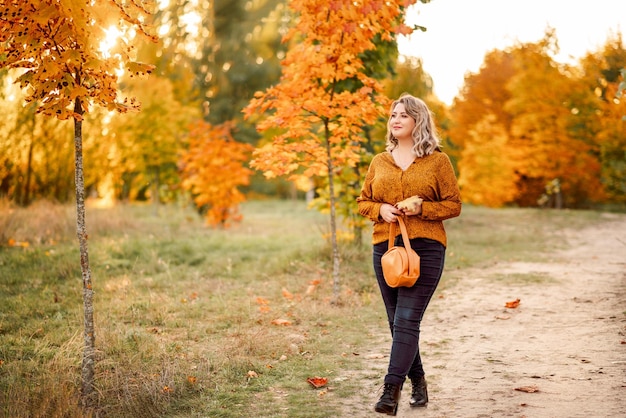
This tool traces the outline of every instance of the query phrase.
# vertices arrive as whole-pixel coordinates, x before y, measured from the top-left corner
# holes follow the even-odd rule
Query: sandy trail
[[[608,222],[597,228],[565,232],[568,250],[555,252],[547,263],[499,263],[486,269],[459,271],[464,276],[432,302],[422,324],[421,347],[429,385],[429,405],[425,408],[409,408],[410,382],[404,388],[397,417],[626,417],[626,215],[606,215]],[[382,328],[373,332],[371,345],[360,355],[368,363],[362,376],[351,376],[364,379],[363,389],[345,403],[345,416],[386,416],[373,412],[385,371],[389,349],[389,338]],[[516,309],[505,308],[504,303],[519,298],[521,302]]]

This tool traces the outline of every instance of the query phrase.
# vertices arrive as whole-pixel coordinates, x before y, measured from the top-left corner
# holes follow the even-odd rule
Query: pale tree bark
[[[336,223],[336,200],[334,190],[334,166],[332,158],[332,153],[330,139],[330,134],[328,125],[328,121],[324,121],[325,125],[326,144],[329,190],[330,217],[331,237],[332,253],[333,267],[332,271],[333,283],[333,298],[335,303],[339,301],[340,289],[340,279],[339,275],[340,271],[340,259],[337,238]]]
[[[95,342],[93,292],[91,273],[89,265],[87,234],[85,218],[85,195],[82,142],[82,120],[74,119],[75,170],[76,208],[77,234],[80,250],[80,260],[82,276],[83,292],[84,326],[84,347],[81,371],[81,403],[84,408],[88,409],[95,406]],[[81,116],[83,113],[80,98],[75,100],[75,112]]]

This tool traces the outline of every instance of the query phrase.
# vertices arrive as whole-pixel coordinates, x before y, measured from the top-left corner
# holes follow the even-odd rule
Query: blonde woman
[[[386,310],[392,337],[392,343],[387,374],[384,379],[383,393],[375,407],[376,412],[396,415],[401,391],[407,377],[411,380],[412,388],[409,404],[413,407],[425,406],[428,401],[427,384],[419,350],[420,322],[440,280],[443,271],[447,241],[443,221],[460,215],[462,205],[456,177],[448,156],[441,151],[435,125],[431,111],[421,99],[405,94],[393,102],[387,127],[386,150],[373,158],[357,201],[360,214],[373,221],[373,266]],[[396,222],[398,217],[404,218],[412,248],[420,255],[420,277],[413,287],[390,288],[385,282],[380,261],[388,246],[389,223]],[[410,197],[411,204],[397,204]],[[402,240],[400,235],[396,243],[401,245]]]

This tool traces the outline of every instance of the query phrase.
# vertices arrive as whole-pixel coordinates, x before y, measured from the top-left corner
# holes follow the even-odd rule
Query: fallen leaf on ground
[[[536,385],[535,387],[534,385],[532,386],[524,386],[516,388],[514,389],[517,391],[525,392],[528,393],[532,393],[539,392],[539,390]]]
[[[385,356],[387,355],[376,353],[374,354],[370,354],[365,356],[366,359],[379,359],[387,357]]]
[[[289,300],[292,300],[294,297],[294,295],[288,290],[284,287],[282,289],[282,293],[283,297]]]
[[[505,307],[508,308],[516,308],[518,307],[520,303],[520,299],[518,297],[516,300],[507,302],[505,303]]]
[[[274,325],[280,325],[287,326],[291,325],[291,321],[284,319],[276,319],[270,322]]]
[[[307,296],[308,295],[312,295],[310,294],[314,293],[318,286],[321,282],[321,280],[313,280],[309,282],[309,285],[306,291]]]
[[[502,320],[506,320],[510,319],[510,316],[508,315],[496,315],[495,318],[498,319]]]
[[[307,382],[313,386],[313,387],[318,388],[325,386],[328,382],[328,378],[319,377],[315,376],[317,377],[311,377],[307,379]]]

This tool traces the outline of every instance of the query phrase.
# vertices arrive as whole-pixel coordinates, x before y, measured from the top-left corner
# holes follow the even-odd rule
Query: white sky
[[[461,86],[466,72],[478,72],[486,52],[493,49],[503,49],[517,42],[536,42],[543,38],[547,26],[555,29],[561,52],[557,58],[559,62],[573,62],[589,51],[595,51],[604,45],[609,36],[620,31],[626,41],[626,0],[432,0],[428,4],[417,3],[407,14],[407,25],[417,24],[428,28],[426,32],[416,31],[411,37],[399,39],[399,53],[422,58],[424,69],[433,78],[435,93],[443,102],[450,104]]]

